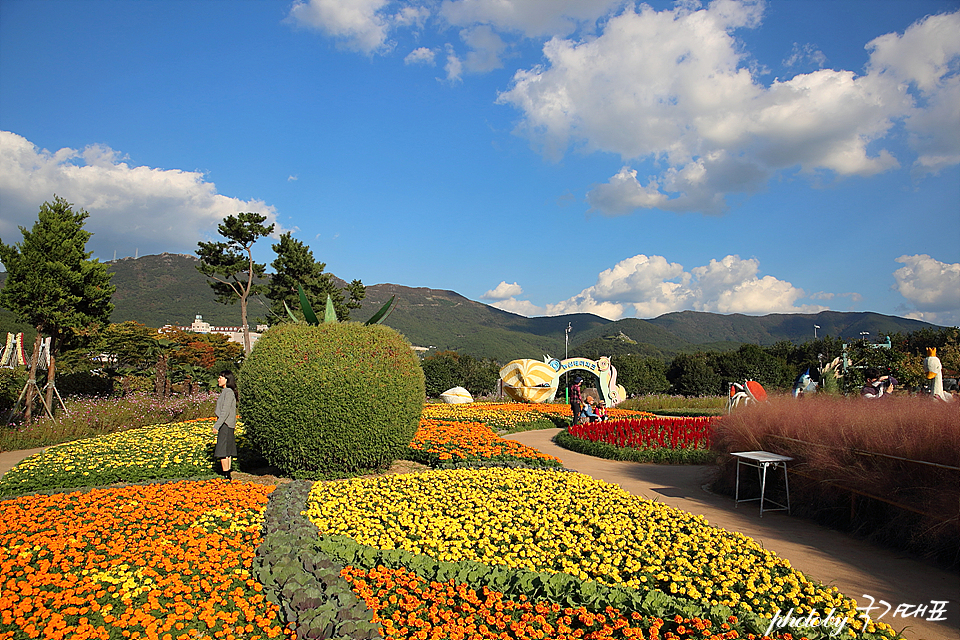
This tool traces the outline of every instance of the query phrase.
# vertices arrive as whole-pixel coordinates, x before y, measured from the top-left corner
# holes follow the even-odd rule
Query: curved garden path
[[[863,594],[891,603],[893,609],[881,619],[898,629],[905,627],[904,636],[911,640],[957,640],[960,636],[960,576],[927,563],[782,512],[767,512],[760,518],[757,502],[736,506],[732,498],[710,493],[702,487],[708,482],[712,468],[708,466],[670,465],[612,461],[573,452],[557,446],[552,440],[560,428],[511,434],[504,437],[532,447],[563,460],[565,467],[620,486],[629,492],[705,517],[711,525],[743,533],[758,541],[766,548],[789,560],[793,567],[857,600],[860,607],[871,603]],[[933,600],[947,600],[946,622],[931,622],[921,618],[891,617],[899,604],[919,605]],[[880,608],[872,613],[875,619],[885,608]]]

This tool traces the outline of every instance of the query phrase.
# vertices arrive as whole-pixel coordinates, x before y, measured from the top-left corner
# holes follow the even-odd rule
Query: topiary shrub
[[[239,411],[251,439],[269,463],[288,474],[301,477],[385,467],[404,454],[417,429],[424,400],[424,376],[417,357],[407,340],[388,326],[351,323],[328,323],[320,325],[286,324],[274,327],[261,336],[241,369],[238,382],[240,393]]]

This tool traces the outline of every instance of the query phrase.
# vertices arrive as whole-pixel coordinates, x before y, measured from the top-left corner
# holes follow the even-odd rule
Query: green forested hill
[[[406,336],[414,345],[434,348],[438,350],[450,349],[483,357],[491,357],[503,362],[518,358],[531,358],[540,359],[547,354],[562,358],[564,351],[564,331],[569,323],[584,330],[607,325],[611,321],[589,314],[575,314],[567,316],[530,318],[507,312],[468,299],[452,291],[405,287],[399,285],[381,284],[368,287],[363,308],[353,314],[359,321],[368,318],[393,295],[397,296],[396,309],[385,322]]]
[[[816,335],[860,339],[860,332],[867,332],[872,339],[898,332],[906,333],[934,325],[922,321],[868,312],[843,312],[827,311],[816,314],[771,314],[763,316],[748,316],[740,314],[724,315],[691,311],[684,311],[665,314],[648,321],[681,339],[697,344],[725,341],[769,345],[781,340],[803,342],[814,338],[814,325],[819,325]]]
[[[397,295],[396,309],[385,323],[403,333],[415,346],[448,349],[505,362],[518,358],[564,357],[565,328],[571,324],[569,355],[638,353],[669,359],[681,352],[736,349],[742,343],[769,345],[781,340],[804,342],[813,338],[813,324],[819,325],[818,335],[858,339],[861,332],[869,332],[871,341],[895,332],[906,333],[932,325],[919,321],[867,312],[858,313],[826,312],[815,314],[773,314],[764,316],[726,315],[689,311],[671,313],[649,320],[629,318],[613,322],[591,314],[528,318],[468,299],[452,291],[387,284],[369,285],[363,307],[352,314],[353,319],[366,320],[392,295]],[[196,270],[197,258],[191,255],[161,254],[107,262],[118,290],[114,297],[113,323],[132,320],[157,328],[167,324],[189,325],[197,314],[215,326],[234,326],[240,323],[239,304],[225,305],[217,303],[205,277]],[[266,304],[256,298],[250,302],[250,322],[266,320]],[[18,327],[12,314],[0,313],[0,329]],[[0,272],[0,287],[7,275]]]
[[[126,258],[107,263],[113,275],[112,282],[118,287],[113,299],[115,307],[111,320],[116,323],[132,320],[157,328],[167,324],[180,325],[189,325],[197,314],[202,315],[204,320],[216,326],[236,326],[240,324],[240,304],[226,305],[217,302],[205,276],[195,268],[199,261],[195,256],[165,253],[137,258]],[[261,301],[251,301],[248,312],[251,323],[255,323],[257,317],[265,314],[265,308]]]

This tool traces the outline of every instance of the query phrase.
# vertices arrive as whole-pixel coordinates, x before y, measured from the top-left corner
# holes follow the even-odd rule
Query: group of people
[[[585,422],[590,422],[605,421],[607,418],[606,408],[603,400],[594,400],[589,394],[584,398],[582,391],[583,378],[580,376],[576,376],[570,388],[569,398],[573,420],[573,424],[579,424]]]

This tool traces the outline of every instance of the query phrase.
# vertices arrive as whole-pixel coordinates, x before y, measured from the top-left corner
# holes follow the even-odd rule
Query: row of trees
[[[108,322],[113,309],[111,299],[116,287],[110,283],[111,275],[103,264],[91,257],[92,253],[85,250],[91,234],[82,228],[89,214],[82,210],[74,213],[71,203],[54,195],[54,202],[41,205],[38,220],[30,231],[20,226],[23,240],[15,245],[8,245],[0,241],[0,259],[7,271],[7,280],[0,294],[0,305],[12,311],[36,330],[26,389],[26,422],[32,420],[34,396],[41,390],[36,382],[41,344],[45,335],[51,338],[44,399],[47,407],[54,406],[54,384],[57,354],[72,342],[82,340]]]
[[[840,389],[845,393],[857,393],[864,383],[863,371],[868,367],[874,367],[897,378],[901,388],[917,389],[924,384],[923,361],[927,348],[936,347],[946,375],[956,377],[960,368],[960,330],[953,328],[932,329],[926,328],[915,332],[890,336],[890,343],[875,344],[862,340],[846,342],[839,338],[826,337],[800,344],[784,341],[768,346],[745,344],[735,351],[727,352],[710,351],[678,354],[669,363],[655,357],[635,354],[613,356],[611,360],[617,370],[619,384],[623,385],[629,395],[668,393],[687,396],[726,395],[731,383],[754,379],[769,390],[790,390],[801,374],[808,372],[813,380],[819,382],[822,368],[840,357]],[[453,386],[463,386],[476,396],[496,390],[500,365],[492,360],[481,360],[451,351],[442,351],[423,359],[428,396],[435,397]],[[582,372],[588,387],[597,385],[598,381]]]
[[[217,366],[234,366],[240,359],[218,337],[168,336],[134,323],[108,324],[113,309],[111,273],[85,249],[91,234],[82,228],[89,214],[55,195],[52,203],[43,203],[33,229],[20,228],[24,239],[15,245],[0,244],[0,258],[9,275],[0,295],[0,306],[11,310],[37,330],[26,387],[26,420],[31,419],[34,396],[41,390],[36,380],[42,337],[51,336],[50,358],[46,373],[45,402],[52,408],[58,354],[68,352],[93,364],[102,353],[114,359],[106,368],[117,374],[141,374],[152,367],[158,378],[157,390],[165,389],[168,365],[202,368],[209,373]],[[849,393],[863,384],[863,370],[870,365],[896,376],[902,384],[912,388],[922,384],[922,362],[927,347],[937,347],[947,375],[960,370],[960,332],[955,328],[922,331],[892,336],[889,348],[860,341],[848,344],[837,338],[826,337],[799,345],[784,341],[768,347],[745,345],[733,353],[705,352],[678,355],[668,364],[653,357],[637,355],[613,356],[620,383],[632,394],[671,392],[686,395],[712,395],[725,393],[729,383],[752,379],[771,389],[788,389],[806,369],[816,381],[823,366],[839,356],[845,364],[841,387]],[[198,243],[199,270],[207,275],[220,303],[240,303],[242,327],[247,328],[247,303],[251,295],[262,293],[271,301],[269,324],[290,321],[288,308],[299,315],[298,284],[314,308],[322,308],[329,295],[340,321],[360,306],[366,290],[358,279],[341,289],[306,245],[285,232],[272,247],[276,255],[272,277],[265,283],[266,264],[253,261],[253,248],[257,241],[273,233],[274,225],[264,225],[266,217],[256,212],[227,216],[217,229],[225,241]],[[424,360],[428,395],[435,396],[454,386],[464,386],[477,396],[496,388],[499,364],[451,352],[441,352]],[[244,355],[250,352],[249,334],[244,332]]]
[[[667,392],[688,396],[726,394],[730,383],[754,379],[769,390],[786,390],[792,388],[800,375],[808,371],[813,381],[820,382],[822,369],[839,357],[840,389],[845,393],[857,393],[864,383],[863,371],[871,366],[896,377],[902,388],[916,389],[924,384],[923,360],[929,347],[937,348],[946,375],[956,377],[960,368],[960,330],[953,328],[932,329],[926,328],[911,333],[890,335],[889,346],[860,340],[849,342],[828,336],[801,344],[785,341],[768,346],[746,344],[731,352],[714,351],[678,354],[667,364],[656,358],[636,355],[615,356],[611,359],[618,372],[618,380],[630,395]]]

